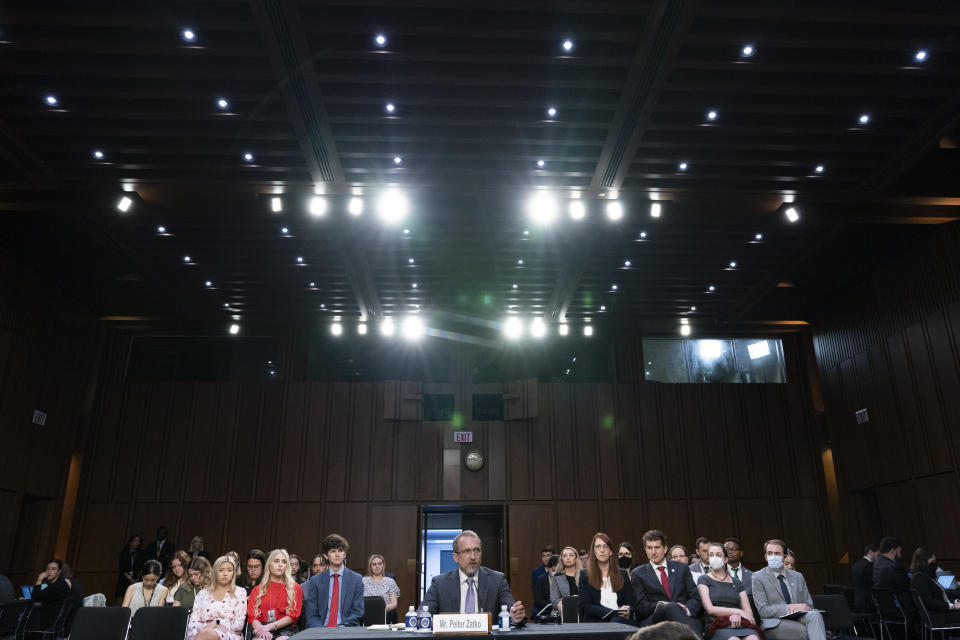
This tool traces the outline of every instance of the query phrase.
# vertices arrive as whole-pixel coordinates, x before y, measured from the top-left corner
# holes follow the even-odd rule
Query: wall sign
[[[454,431],[454,443],[473,443],[473,431]]]
[[[33,411],[32,423],[40,426],[44,426],[47,418],[47,414],[45,412],[38,410]]]

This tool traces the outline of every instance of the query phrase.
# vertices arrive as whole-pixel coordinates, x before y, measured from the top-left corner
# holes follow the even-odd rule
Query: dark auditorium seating
[[[128,640],[167,640],[184,637],[189,616],[189,612],[183,607],[142,607],[134,614]]]
[[[82,607],[76,614],[71,631],[70,640],[124,640],[130,620],[131,613],[128,607]]]
[[[386,623],[386,612],[385,610],[386,604],[383,598],[379,596],[366,596],[364,599],[364,605],[363,626],[368,627],[372,625],[382,625]]]

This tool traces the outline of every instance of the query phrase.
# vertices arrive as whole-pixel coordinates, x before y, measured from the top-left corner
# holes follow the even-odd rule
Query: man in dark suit
[[[908,623],[913,624],[918,621],[918,613],[912,599],[910,579],[906,571],[899,563],[902,551],[902,544],[894,537],[885,537],[880,542],[878,554],[875,558],[872,575],[874,587],[891,589],[895,594]],[[880,611],[886,616],[899,617],[899,612],[894,610]]]
[[[303,610],[306,614],[308,627],[345,627],[361,625],[364,613],[363,585],[361,576],[345,567],[345,560],[349,544],[345,538],[337,534],[332,534],[323,539],[322,552],[329,564],[326,570],[314,576],[303,585]]]
[[[864,550],[864,555],[854,563],[851,570],[852,576],[852,584],[854,591],[854,611],[860,613],[874,613],[871,590],[873,585],[873,568],[878,549],[877,545],[867,544]]]
[[[491,612],[495,616],[499,614],[502,605],[507,605],[513,625],[521,625],[525,618],[525,612],[522,602],[515,600],[508,584],[502,573],[481,566],[481,540],[475,532],[466,529],[453,539],[453,556],[459,568],[434,577],[420,605],[429,607],[430,612],[449,613],[455,612],[468,613]]]
[[[551,545],[546,545],[541,550],[541,565],[534,569],[531,576],[531,586],[535,593],[536,591],[536,586],[540,577],[546,575],[548,571],[547,563],[551,556],[556,555],[555,548]]]
[[[546,571],[537,579],[533,589],[534,605],[532,616],[536,616],[541,611],[547,607],[551,602],[550,591],[551,591],[550,582],[559,563],[559,556],[555,554],[548,559],[546,566],[545,564]],[[549,611],[545,615],[549,615]]]
[[[679,622],[688,626],[699,635],[702,631],[699,619],[702,609],[701,600],[688,567],[682,563],[666,560],[667,547],[665,533],[652,529],[643,535],[643,541],[649,562],[635,568],[631,577],[631,584],[634,594],[635,604],[634,609],[642,627],[666,620]]]
[[[170,561],[176,550],[176,543],[167,538],[168,533],[166,526],[161,526],[157,528],[156,536],[156,540],[149,545],[146,550],[144,562],[151,560],[159,561],[164,572],[169,566]]]

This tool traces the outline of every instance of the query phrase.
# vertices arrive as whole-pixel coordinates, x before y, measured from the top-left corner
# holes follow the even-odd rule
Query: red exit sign
[[[473,433],[470,431],[455,431],[454,434],[454,443],[473,443]]]

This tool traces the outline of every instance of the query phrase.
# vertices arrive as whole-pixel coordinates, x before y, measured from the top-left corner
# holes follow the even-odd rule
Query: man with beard
[[[912,624],[917,621],[917,612],[911,594],[911,588],[910,579],[905,569],[899,564],[902,553],[902,544],[898,539],[891,537],[885,537],[880,541],[879,552],[873,565],[873,587],[889,588],[894,592],[909,623]],[[898,617],[898,613],[894,611],[882,611],[884,616]]]

